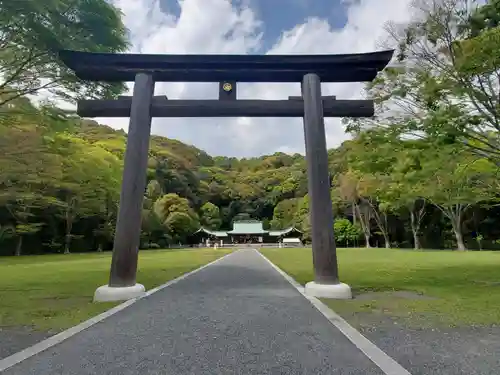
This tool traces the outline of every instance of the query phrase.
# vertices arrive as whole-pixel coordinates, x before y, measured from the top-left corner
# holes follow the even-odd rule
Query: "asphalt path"
[[[377,367],[266,261],[255,250],[246,249],[238,251],[186,278],[140,300],[121,311],[60,343],[4,371],[5,375],[53,374],[76,375],[132,375],[160,374],[173,375],[246,374],[265,375],[269,374],[334,375],[383,375],[382,371]]]

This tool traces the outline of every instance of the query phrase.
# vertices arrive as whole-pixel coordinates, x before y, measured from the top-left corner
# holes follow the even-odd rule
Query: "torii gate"
[[[109,283],[96,289],[94,301],[114,301],[134,298],[145,294],[144,286],[136,282],[136,277],[143,197],[145,188],[151,121],[152,117],[303,117],[310,203],[310,213],[315,280],[306,284],[305,292],[318,297],[351,299],[351,287],[339,281],[329,179],[324,117],[370,117],[374,115],[374,105],[372,100],[338,100],[334,97],[321,97],[321,82],[370,82],[386,67],[393,55],[393,50],[363,54],[327,55],[161,55],[92,53],[64,50],[59,53],[61,59],[80,79],[92,81],[125,82],[135,81],[132,97],[120,97],[116,100],[83,100],[78,102],[77,113],[84,117],[130,117],[122,183]],[[237,82],[301,82],[302,97],[290,97],[286,100],[237,100]],[[219,98],[211,100],[168,100],[166,96],[154,96],[154,82],[219,82]]]

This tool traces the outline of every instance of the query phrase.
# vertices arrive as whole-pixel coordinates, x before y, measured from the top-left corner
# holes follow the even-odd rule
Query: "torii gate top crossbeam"
[[[156,82],[217,82],[224,81],[247,82],[301,82],[305,74],[312,73],[317,74],[322,82],[361,82],[372,81],[379,71],[383,70],[389,62],[393,55],[394,50],[360,54],[326,55],[162,55],[97,53],[63,50],[58,53],[62,61],[82,79],[90,81],[127,82],[134,81],[136,74],[142,72],[151,74]]]

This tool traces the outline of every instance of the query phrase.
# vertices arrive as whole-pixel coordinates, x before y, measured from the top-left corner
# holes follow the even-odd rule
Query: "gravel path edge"
[[[412,374],[353,327],[345,320],[323,303],[317,298],[306,294],[303,286],[272,262],[255,248],[254,250],[263,258],[295,288],[332,324],[377,366],[387,375],[410,375]]]

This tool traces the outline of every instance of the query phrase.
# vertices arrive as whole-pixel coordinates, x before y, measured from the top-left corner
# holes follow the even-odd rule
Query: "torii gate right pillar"
[[[350,287],[346,284],[339,282],[335,240],[334,235],[334,222],[330,189],[328,163],[328,159],[320,78],[315,74],[306,74],[302,82],[302,95],[304,103],[304,129],[307,169],[308,173],[309,212],[311,224],[312,250],[315,280],[306,284],[305,293],[318,297],[341,299],[351,299],[352,295]]]

